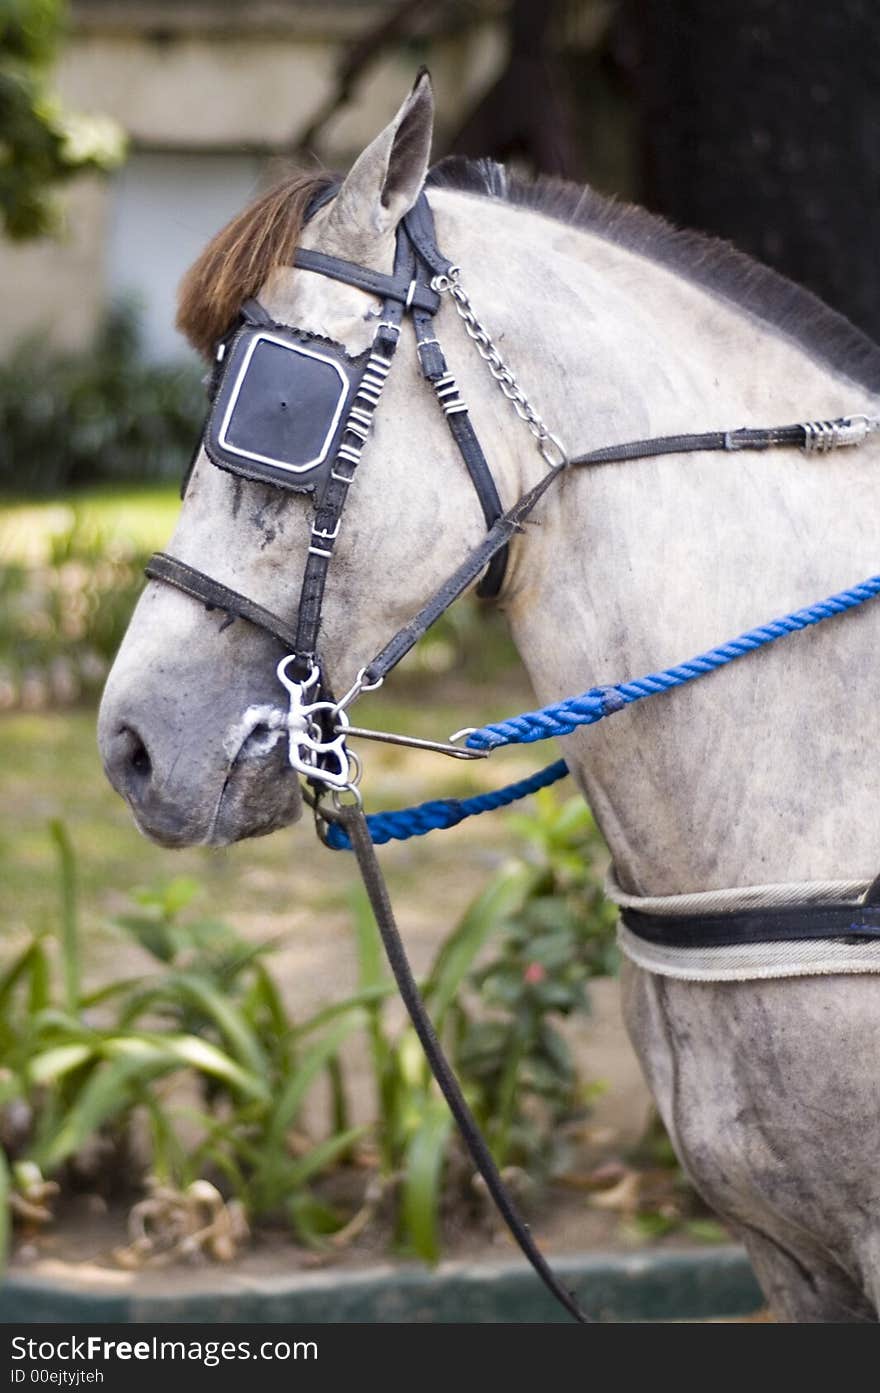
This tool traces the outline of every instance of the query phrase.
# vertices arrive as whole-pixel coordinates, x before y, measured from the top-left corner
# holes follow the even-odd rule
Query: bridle
[[[289,696],[290,763],[297,772],[321,787],[344,791],[357,782],[358,762],[345,747],[352,728],[346,711],[359,694],[376,688],[412,645],[399,638],[393,652],[386,648],[339,701],[332,698],[320,658],[319,643],[324,590],[343,512],[400,339],[403,317],[411,318],[422,376],[431,387],[472,483],[490,535],[504,515],[497,487],[464,401],[434,330],[442,293],[450,294],[469,334],[499,386],[533,436],[541,456],[553,471],[567,463],[564,449],[525,396],[484,327],[479,322],[460,283],[458,270],[437,248],[432,212],[424,191],[398,227],[393,273],[385,274],[321,252],[297,249],[293,264],[377,295],[382,304],[370,350],[358,360],[349,359],[340,345],[315,340],[276,323],[255,299],[243,304],[238,325],[218,344],[211,384],[212,405],[203,435],[206,452],[215,465],[244,477],[316,496],[295,626],[166,552],[153,555],[145,571],[149,577],[172,585],[231,618],[243,618],[270,633],[287,651],[277,673]],[[324,364],[324,382],[313,366],[311,388],[324,394],[317,406],[306,390],[309,413],[328,418],[327,430],[318,429],[298,460],[265,453],[247,443],[256,421],[288,411],[288,403],[273,389],[283,388],[284,358],[293,359],[301,376],[304,357]],[[507,567],[509,535],[480,562],[476,593],[487,599],[499,595]],[[334,181],[314,199],[306,215],[307,222],[336,195],[338,185]],[[419,742],[460,759],[482,756],[450,743]],[[278,435],[289,434],[289,414],[265,449],[278,448]],[[336,399],[326,381],[336,372]]]
[[[290,699],[283,721],[291,768],[306,779],[320,835],[336,827],[354,850],[399,989],[431,1067],[477,1167],[518,1244],[553,1294],[576,1320],[587,1321],[576,1300],[553,1274],[516,1210],[443,1053],[418,992],[393,915],[359,792],[360,763],[348,747],[349,737],[362,736],[413,744],[460,758],[484,758],[487,750],[456,743],[467,731],[445,742],[420,741],[352,726],[348,711],[360,695],[376,688],[458,596],[475,583],[481,596],[496,597],[503,584],[509,544],[547,491],[572,467],[687,453],[795,446],[820,452],[862,441],[879,423],[863,415],[777,427],[659,437],[611,446],[570,458],[522,390],[472,306],[456,267],[440,252],[425,191],[398,227],[393,271],[388,275],[318,251],[297,250],[293,264],[369,292],[382,302],[371,346],[359,359],[350,359],[342,347],[276,323],[255,299],[243,304],[239,321],[218,345],[211,389],[212,402],[202,442],[212,464],[249,479],[316,495],[295,626],[196,568],[163,552],[151,557],[146,576],[171,585],[231,620],[240,618],[270,634],[285,651],[276,672]],[[487,527],[486,535],[413,618],[360,670],[350,690],[336,700],[324,674],[319,647],[324,590],[346,503],[407,318],[412,322],[421,373],[433,390],[475,490]],[[491,375],[531,433],[548,470],[505,512],[490,468],[434,329],[442,296],[448,295]],[[339,185],[331,181],[312,202],[307,219],[334,198]],[[621,706],[609,687],[600,700],[602,716]],[[300,405],[291,413],[289,397]]]

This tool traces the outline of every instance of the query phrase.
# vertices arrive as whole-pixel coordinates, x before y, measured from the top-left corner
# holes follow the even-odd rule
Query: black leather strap
[[[436,335],[433,315],[415,308],[412,313],[422,374],[435,390],[452,436],[470,476],[488,528],[503,514],[503,507],[497,488],[466,406],[449,371],[446,359]],[[404,221],[405,231],[419,254],[417,276],[421,279],[441,263],[448,268],[450,264],[439,252],[430,260],[430,248],[437,249],[433,215],[423,193],[414,208]],[[495,598],[500,592],[506,571],[509,550],[505,546],[494,554],[476,589],[481,598]]]
[[[366,668],[366,681],[376,681],[392,670],[445,611],[478,577],[497,553],[507,546],[514,534],[522,529],[522,524],[539,500],[566,466],[560,465],[552,468],[504,514],[496,521],[484,538],[407,625],[398,631]]]
[[[617,462],[689,452],[764,449],[782,445],[804,445],[808,436],[802,425],[649,438],[605,447],[573,457],[565,464],[554,466],[495,523],[486,536],[408,624],[397,633],[366,668],[368,679],[372,681],[387,674],[453,602],[477,579],[497,553],[508,544],[543,495],[567,469],[579,466]]]
[[[880,938],[880,904],[852,903],[841,905],[794,905],[773,909],[761,909],[713,915],[674,917],[648,914],[632,909],[623,910],[622,921],[631,932],[653,944],[679,948],[702,948],[774,942],[799,942],[822,939],[832,939],[855,942]]]
[[[565,1288],[550,1267],[518,1212],[443,1051],[416,984],[398,928],[364,814],[358,807],[347,807],[332,817],[343,825],[350,839],[396,984],[434,1076],[475,1165],[514,1239],[548,1289],[570,1315],[579,1323],[590,1323],[573,1294]]]
[[[387,301],[391,300],[403,307],[412,306],[435,314],[440,302],[438,294],[426,284],[417,284],[410,278],[387,274],[316,251],[297,249],[294,256],[294,266],[316,272],[372,293]]]
[[[423,190],[413,207],[403,220],[405,230],[418,255],[433,275],[448,274],[453,268],[453,263],[441,252],[437,243],[435,226],[432,212],[426,195]]]
[[[327,575],[350,486],[358,466],[360,455],[384,381],[397,347],[404,307],[396,298],[384,301],[382,319],[377,329],[367,366],[354,402],[361,414],[359,422],[350,416],[332,467],[316,506],[301,587],[294,652],[300,675],[305,677],[317,659],[322,607]],[[410,283],[415,273],[414,258],[408,242],[402,237],[397,239],[394,280]]]
[[[272,612],[240,593],[214,580],[203,572],[164,552],[158,552],[151,557],[144,568],[147,577],[170,585],[202,603],[209,610],[225,612],[229,619],[241,618],[262,629],[276,639],[286,652],[292,652],[296,639],[295,630]]]
[[[710,451],[762,450],[780,446],[805,446],[807,433],[803,425],[795,424],[789,426],[760,429],[745,428],[727,432],[720,431],[652,438],[604,447],[571,458],[569,464],[573,466],[618,462],[664,455]]]

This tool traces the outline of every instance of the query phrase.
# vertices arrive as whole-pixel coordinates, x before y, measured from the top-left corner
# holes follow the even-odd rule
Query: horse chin
[[[222,846],[255,837],[264,836],[300,820],[304,808],[299,783],[287,760],[286,748],[279,745],[270,756],[255,760],[239,761],[226,778],[203,845]]]

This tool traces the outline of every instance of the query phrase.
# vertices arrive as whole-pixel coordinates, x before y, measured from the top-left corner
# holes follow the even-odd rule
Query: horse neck
[[[875,573],[880,457],[874,444],[826,458],[793,450],[662,458],[574,471],[545,503],[515,550],[505,604],[517,644],[541,702],[662,668]],[[679,691],[640,704],[564,741],[564,752],[602,827],[624,884],[643,893],[670,893],[723,886],[804,879],[872,877],[880,867],[880,838],[876,834],[876,780],[867,753],[880,733],[878,610],[870,606],[750,657]],[[659,265],[592,235],[507,206],[491,205],[492,232],[505,254],[484,263],[487,210],[475,221],[470,200],[460,199],[447,237],[472,294],[546,419],[574,453],[628,438],[814,419],[865,409],[870,393],[819,363],[779,331]],[[534,476],[542,465],[517,452],[517,468]],[[438,209],[440,229],[452,202],[447,195]]]

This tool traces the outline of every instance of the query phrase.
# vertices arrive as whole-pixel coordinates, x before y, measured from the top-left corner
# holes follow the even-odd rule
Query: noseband
[[[813,609],[753,633],[675,669],[632,683],[604,688],[467,736],[467,743],[418,741],[352,726],[348,710],[361,693],[377,688],[432,624],[476,581],[479,595],[495,598],[503,586],[509,543],[549,488],[571,467],[696,452],[756,450],[792,445],[819,452],[860,443],[880,422],[862,415],[776,427],[660,437],[610,446],[570,458],[524,394],[463,289],[458,269],[437,247],[433,218],[424,190],[398,227],[393,270],[389,275],[317,251],[297,250],[294,265],[366,291],[381,302],[369,352],[353,360],[342,346],[276,323],[255,299],[243,304],[238,322],[218,346],[210,390],[212,401],[202,441],[211,463],[236,475],[316,497],[295,625],[181,560],[159,552],[147,563],[146,574],[227,615],[227,624],[239,617],[269,633],[285,652],[276,672],[290,699],[284,722],[292,768],[307,779],[321,836],[355,851],[395,978],[438,1085],[448,1102],[471,1156],[514,1237],[549,1289],[576,1320],[587,1320],[576,1301],[552,1273],[510,1198],[437,1040],[411,973],[376,859],[370,823],[361,810],[359,760],[347,749],[350,736],[364,736],[413,744],[462,758],[482,758],[495,745],[567,732],[623,708],[629,702],[692,679],[764,643],[860,603],[880,592],[880,578]],[[325,585],[347,498],[407,319],[411,319],[422,376],[432,388],[472,482],[488,533],[408,624],[360,671],[351,690],[335,700],[323,671],[319,643]],[[494,379],[532,435],[548,470],[505,512],[470,416],[434,331],[442,296],[448,295]],[[543,774],[487,797],[472,812],[500,805],[567,772],[561,761]],[[334,198],[339,186],[333,182],[312,202],[307,219]],[[455,817],[427,826],[454,826]]]

